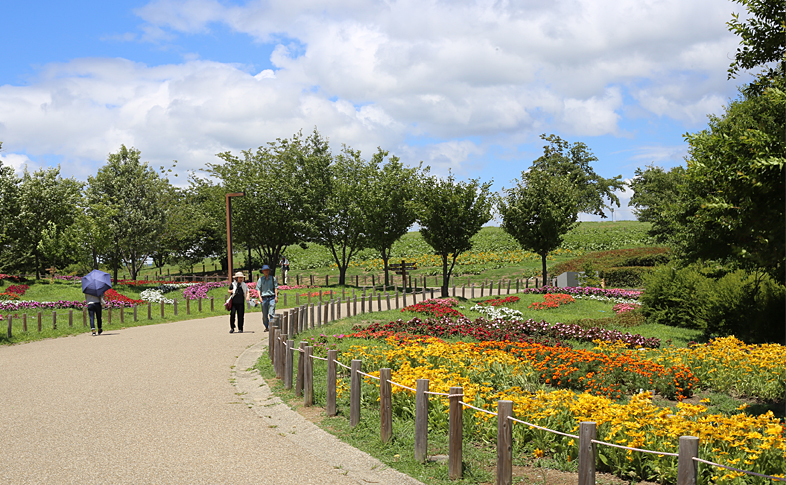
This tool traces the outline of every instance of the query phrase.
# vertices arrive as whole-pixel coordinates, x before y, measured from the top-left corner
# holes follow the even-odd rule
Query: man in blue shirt
[[[262,270],[263,275],[258,279],[256,288],[259,292],[262,303],[261,307],[263,316],[263,323],[266,331],[269,331],[269,322],[275,315],[275,305],[278,300],[278,286],[276,277],[270,275],[270,267],[267,265],[263,265]]]

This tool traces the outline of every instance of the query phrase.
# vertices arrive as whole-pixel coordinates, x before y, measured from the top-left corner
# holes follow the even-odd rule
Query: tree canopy
[[[540,171],[555,177],[565,177],[575,189],[578,206],[578,212],[593,214],[605,218],[604,210],[607,206],[606,202],[620,206],[619,198],[613,192],[624,189],[624,183],[621,175],[610,178],[601,177],[591,168],[591,163],[598,160],[583,142],[570,143],[555,135],[548,135],[542,134],[541,138],[549,143],[544,148],[544,154],[532,163],[532,169]]]

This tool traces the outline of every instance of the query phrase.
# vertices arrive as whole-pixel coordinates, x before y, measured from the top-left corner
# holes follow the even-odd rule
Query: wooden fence
[[[327,366],[325,414],[332,416],[337,415],[337,371],[339,366],[350,372],[350,426],[355,427],[361,420],[361,376],[378,381],[380,401],[380,440],[384,443],[389,442],[393,436],[392,421],[392,386],[401,387],[415,394],[415,436],[413,453],[416,460],[425,461],[428,455],[428,418],[429,396],[440,396],[449,400],[449,438],[448,473],[450,479],[462,479],[463,439],[463,416],[467,408],[497,417],[497,448],[496,483],[500,485],[512,485],[513,443],[512,431],[514,425],[522,425],[578,440],[579,485],[595,485],[597,446],[607,446],[642,453],[673,457],[677,459],[677,485],[693,485],[697,484],[699,463],[784,482],[786,479],[756,473],[704,460],[699,458],[699,438],[690,436],[680,436],[678,453],[633,448],[597,440],[597,427],[595,422],[581,422],[578,435],[545,428],[516,418],[513,413],[513,401],[498,400],[496,412],[478,408],[463,401],[463,387],[451,387],[448,393],[429,392],[429,379],[417,379],[415,389],[393,381],[391,368],[379,368],[379,377],[361,371],[363,361],[354,359],[349,367],[338,361],[338,350],[328,350],[327,358],[315,356],[311,345],[302,340],[296,349],[294,337],[305,330],[316,328],[341,318],[341,309],[344,304],[340,299],[331,301],[326,305],[305,305],[277,314],[271,323],[268,344],[268,354],[276,374],[288,390],[294,386],[296,395],[303,397],[304,406],[312,406],[314,402],[314,360],[325,361]],[[357,313],[357,298],[345,300],[348,317],[352,308]],[[299,354],[296,376],[294,366],[294,352]],[[425,300],[425,289],[419,294]],[[370,299],[369,312],[374,308]],[[378,298],[378,311],[382,307]],[[398,309],[398,294],[395,305]],[[390,310],[389,294],[387,301]]]

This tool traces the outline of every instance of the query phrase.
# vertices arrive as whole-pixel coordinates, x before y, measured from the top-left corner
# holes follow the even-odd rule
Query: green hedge
[[[628,266],[629,267],[618,267],[601,270],[599,272],[599,277],[605,281],[605,285],[609,287],[632,288],[639,288],[643,287],[645,277],[652,273],[653,267]]]

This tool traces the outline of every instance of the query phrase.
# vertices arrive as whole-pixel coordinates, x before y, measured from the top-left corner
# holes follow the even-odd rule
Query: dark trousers
[[[95,330],[95,324],[97,320],[97,327],[100,331],[102,328],[102,308],[100,303],[88,303],[88,310],[90,322],[91,329]]]
[[[230,311],[230,328],[234,330],[235,328],[235,316],[237,313],[237,327],[239,331],[243,331],[244,324],[245,304],[245,300],[242,300],[242,303],[237,303],[233,301],[232,307]]]

